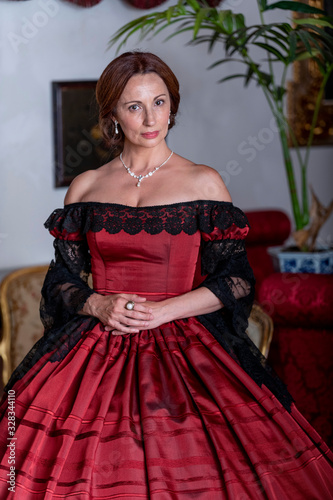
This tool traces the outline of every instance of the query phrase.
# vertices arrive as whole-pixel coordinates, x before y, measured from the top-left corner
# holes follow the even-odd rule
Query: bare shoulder
[[[96,181],[100,175],[99,169],[95,170],[89,170],[82,173],[75,177],[71,183],[66,194],[64,201],[65,205],[79,202],[83,199],[86,193]]]
[[[202,199],[211,200],[231,202],[232,200],[229,192],[221,176],[218,171],[213,168],[206,165],[198,164],[192,164],[193,172],[193,176],[194,186],[196,190]]]

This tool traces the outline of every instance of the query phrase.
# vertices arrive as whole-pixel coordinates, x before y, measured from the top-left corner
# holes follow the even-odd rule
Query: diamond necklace
[[[122,158],[122,152],[120,155],[120,160],[127,171],[131,176],[137,179],[138,179],[138,183],[135,185],[138,187],[140,187],[141,181],[146,178],[150,177],[159,169],[164,165],[166,164],[173,154],[173,151],[171,151],[171,153],[169,156],[163,163],[147,174],[143,176],[141,175],[138,176],[133,173],[130,168],[126,166]]]

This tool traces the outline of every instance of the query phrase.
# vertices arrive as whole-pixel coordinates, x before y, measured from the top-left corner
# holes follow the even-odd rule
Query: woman
[[[41,313],[46,333],[14,372],[5,390],[16,399],[16,441],[8,439],[10,416],[6,397],[2,403],[1,447],[2,451],[0,498],[49,499],[194,499],[329,499],[333,490],[331,452],[296,409],[284,385],[264,366],[261,355],[244,333],[253,298],[254,280],[243,245],[249,227],[243,213],[231,203],[231,198],[218,173],[205,165],[198,165],[171,152],[164,139],[173,126],[179,103],[178,81],[168,66],[153,54],[134,52],[121,55],[104,70],[97,86],[101,128],[108,142],[121,154],[101,168],[78,175],[67,192],[64,209],[55,210],[45,224],[55,238],[56,257],[49,270],[42,291]],[[15,491],[7,489],[11,446],[15,452]],[[91,264],[93,289],[86,284]]]

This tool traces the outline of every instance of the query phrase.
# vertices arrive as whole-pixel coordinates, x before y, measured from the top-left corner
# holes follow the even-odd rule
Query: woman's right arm
[[[149,321],[153,319],[152,309],[144,305],[146,298],[133,294],[123,294],[101,295],[95,292],[86,301],[80,313],[86,315],[90,315],[98,318],[103,323],[106,331],[115,330],[125,333],[136,333],[148,327]],[[129,300],[135,303],[133,310],[128,310],[124,307]]]

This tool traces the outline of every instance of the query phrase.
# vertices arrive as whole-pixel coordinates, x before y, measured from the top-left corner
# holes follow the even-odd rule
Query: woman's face
[[[120,125],[125,135],[125,143],[140,146],[149,147],[153,147],[163,141],[167,134],[168,130],[168,122],[170,110],[170,98],[168,90],[163,80],[155,73],[139,74],[130,78],[118,102],[116,110],[116,118]]]

